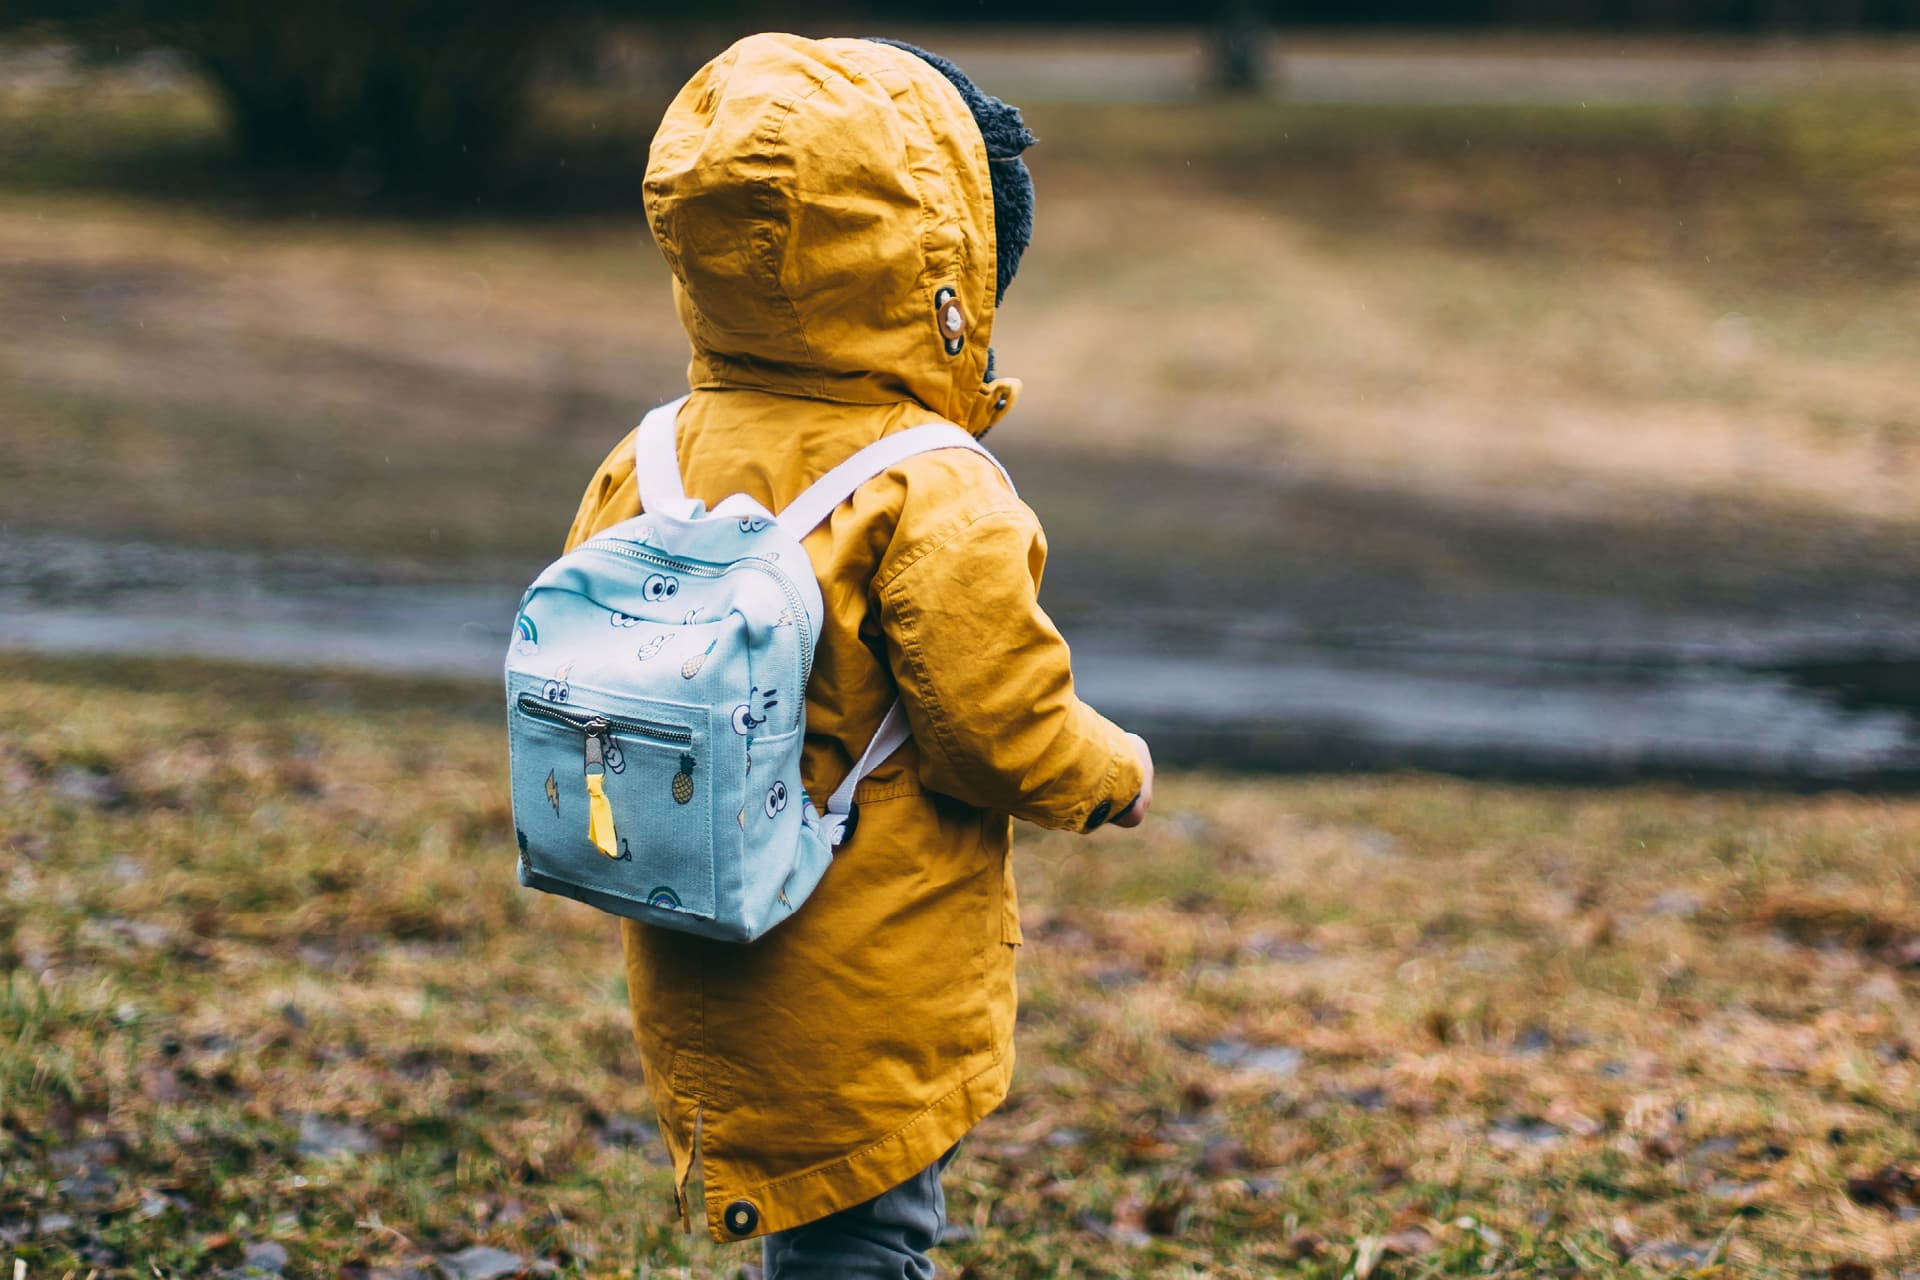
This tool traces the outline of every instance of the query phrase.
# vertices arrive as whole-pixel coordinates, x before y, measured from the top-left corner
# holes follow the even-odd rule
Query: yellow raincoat
[[[914,736],[858,787],[859,827],[796,915],[757,943],[738,946],[623,922],[634,1033],[683,1193],[699,1141],[708,1228],[721,1241],[787,1229],[872,1198],[925,1168],[1006,1096],[1012,1067],[1018,919],[1008,859],[1011,814],[1052,828],[1087,829],[1122,811],[1141,789],[1141,768],[1122,732],[1075,697],[1066,644],[1035,601],[1046,545],[1037,521],[984,458],[959,450],[917,456],[870,482],[804,542],[821,582],[826,618],[807,695],[804,779],[819,807],[849,770],[898,691]],[[644,187],[651,228],[674,273],[677,308],[693,348],[690,397],[676,424],[686,492],[710,504],[741,491],[779,510],[832,466],[883,435],[942,418],[982,433],[1010,406],[1018,384],[983,381],[994,308],[995,248],[990,180],[983,138],[955,88],[915,55],[873,42],[760,35],[739,42],[696,75],[670,106],[653,143]],[[593,478],[570,534],[569,546],[639,512],[630,435]],[[954,290],[962,324],[958,354],[947,354],[954,325],[939,291]]]

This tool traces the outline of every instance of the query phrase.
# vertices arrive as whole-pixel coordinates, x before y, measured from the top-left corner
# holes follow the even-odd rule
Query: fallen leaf
[[[1377,1111],[1385,1109],[1388,1104],[1388,1097],[1385,1090],[1377,1086],[1369,1086],[1361,1088],[1336,1091],[1334,1096],[1365,1111]]]
[[[1512,1051],[1517,1054],[1530,1055],[1542,1053],[1553,1047],[1553,1040],[1549,1031],[1545,1028],[1537,1026],[1529,1026],[1513,1042]]]
[[[1607,945],[1614,940],[1617,930],[1616,923],[1612,915],[1604,911],[1594,911],[1582,918],[1575,927],[1573,935],[1576,945],[1581,949],[1592,949]]]
[[[1679,1154],[1677,1144],[1672,1135],[1664,1133],[1648,1134],[1642,1138],[1639,1145],[1641,1154],[1650,1160],[1664,1162],[1672,1160]]]
[[[1130,966],[1112,966],[1094,971],[1090,976],[1094,984],[1104,990],[1113,990],[1137,985],[1146,980],[1146,975],[1137,968]]]
[[[1244,1144],[1236,1139],[1223,1137],[1210,1140],[1204,1146],[1198,1162],[1199,1171],[1215,1177],[1219,1177],[1249,1167],[1247,1150]]]
[[[1501,1235],[1472,1216],[1462,1216],[1452,1220],[1448,1225],[1457,1230],[1470,1233],[1490,1248],[1497,1249],[1503,1247],[1504,1241]]]
[[[1287,1078],[1297,1073],[1303,1064],[1303,1054],[1297,1049],[1285,1046],[1254,1046],[1236,1038],[1230,1037],[1212,1042],[1205,1047],[1206,1056],[1215,1064],[1246,1072],[1261,1074],[1276,1078]]]
[[[1488,1139],[1492,1146],[1507,1150],[1515,1150],[1524,1147],[1548,1147],[1556,1145],[1565,1138],[1564,1131],[1558,1126],[1536,1117],[1507,1115],[1495,1118],[1490,1125]]]
[[[1355,1280],[1370,1280],[1381,1258],[1382,1251],[1379,1237],[1364,1236],[1355,1241],[1353,1258],[1349,1268],[1349,1275]]]
[[[1714,1179],[1705,1188],[1706,1194],[1713,1199],[1730,1202],[1742,1208],[1751,1206],[1765,1188],[1765,1182],[1733,1179]]]
[[[1107,1237],[1114,1243],[1140,1247],[1150,1243],[1150,1234],[1147,1228],[1147,1205],[1136,1197],[1127,1197],[1114,1204]]]
[[[1808,946],[1847,946],[1865,950],[1885,948],[1901,941],[1905,932],[1898,917],[1889,911],[1887,901],[1863,890],[1852,894],[1826,895],[1781,892],[1766,899],[1753,910],[1754,918],[1789,940]]]
[[[1701,1266],[1706,1264],[1710,1251],[1708,1247],[1669,1241],[1652,1241],[1634,1247],[1628,1255],[1628,1261],[1649,1261]]]
[[[1289,1242],[1289,1252],[1294,1259],[1303,1260],[1318,1258],[1326,1252],[1326,1241],[1318,1234],[1308,1231],[1303,1231],[1294,1235]]]
[[[373,1151],[376,1145],[372,1136],[363,1128],[351,1122],[339,1121],[309,1113],[298,1116],[299,1134],[295,1149],[298,1154],[323,1158],[344,1154],[360,1155]]]
[[[69,765],[56,770],[53,781],[53,791],[61,799],[88,807],[109,808],[120,806],[126,799],[125,788],[117,777],[105,769],[92,769]]]
[[[168,1104],[182,1102],[187,1096],[187,1091],[183,1086],[177,1073],[169,1067],[157,1066],[146,1069],[141,1075],[141,1090],[144,1096],[155,1103]]]
[[[1551,1103],[1546,1114],[1546,1119],[1579,1137],[1590,1138],[1598,1135],[1606,1129],[1604,1123],[1582,1111],[1568,1098],[1558,1098]]]
[[[1183,1233],[1193,1202],[1193,1190],[1182,1182],[1164,1187],[1155,1195],[1142,1217],[1143,1224],[1151,1234],[1166,1238],[1177,1237]]]
[[[627,1113],[615,1113],[599,1119],[593,1126],[601,1146],[612,1148],[638,1148],[665,1150],[657,1127],[650,1119]]]
[[[1381,1256],[1406,1258],[1423,1256],[1436,1250],[1439,1246],[1436,1240],[1425,1228],[1414,1227],[1390,1233],[1379,1240]]]
[[[1649,913],[1656,916],[1667,916],[1690,919],[1700,914],[1703,903],[1698,895],[1686,889],[1670,889],[1657,896],[1649,906]]]
[[[1141,1131],[1128,1136],[1126,1151],[1129,1161],[1138,1164],[1151,1163],[1171,1159],[1179,1154],[1179,1148],[1165,1139],[1156,1131]]]
[[[1867,1177],[1849,1177],[1846,1183],[1847,1196],[1856,1203],[1868,1207],[1878,1207],[1897,1213],[1903,1201],[1920,1205],[1920,1183],[1911,1172],[1899,1166],[1888,1164]]]
[[[247,1246],[243,1251],[242,1262],[243,1269],[276,1275],[285,1269],[290,1260],[289,1252],[283,1245],[273,1240]]]

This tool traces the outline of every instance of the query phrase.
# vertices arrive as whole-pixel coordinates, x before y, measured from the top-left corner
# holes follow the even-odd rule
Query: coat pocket
[[[1022,945],[1024,941],[1020,921],[1012,855],[1009,850],[1002,854],[1002,869],[1000,899],[1001,939],[1004,944],[1016,946]]]
[[[714,855],[705,773],[707,725],[696,722],[695,709],[672,705],[604,711],[527,695],[517,698],[510,739],[516,765],[515,822],[521,846],[521,882],[634,918],[653,919],[670,912],[711,920],[716,910]]]

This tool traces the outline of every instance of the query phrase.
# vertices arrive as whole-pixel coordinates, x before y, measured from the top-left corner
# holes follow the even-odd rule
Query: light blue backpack
[[[738,493],[709,510],[684,494],[675,449],[675,418],[684,398],[648,413],[636,436],[636,466],[643,513],[582,544],[543,571],[523,596],[506,664],[512,802],[522,884],[579,900],[621,916],[718,939],[750,942],[786,918],[807,898],[856,824],[853,789],[910,736],[897,700],[852,771],[817,814],[801,780],[805,691],[822,622],[821,592],[801,540],[868,479],[923,451],[960,447],[993,457],[965,430],[940,422],[886,436],[831,470],[778,515]]]

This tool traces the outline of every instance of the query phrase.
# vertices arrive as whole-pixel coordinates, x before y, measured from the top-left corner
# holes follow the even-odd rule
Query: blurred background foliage
[[[663,96],[705,58],[701,54],[746,31],[794,25],[792,10],[754,0],[730,0],[683,6],[625,0],[554,0],[534,6],[505,0],[346,0],[342,3],[261,5],[239,0],[17,0],[0,10],[0,34],[72,42],[93,59],[117,62],[158,48],[170,51],[204,79],[219,100],[234,158],[255,173],[337,173],[351,192],[449,198],[498,184],[497,160],[528,118],[531,88],[539,78],[590,81],[605,72],[609,30],[637,33]],[[1228,0],[1211,13],[1212,76],[1219,91],[1248,90],[1270,75],[1261,35],[1271,29],[1336,23],[1348,27],[1417,24],[1425,28],[1837,34],[1920,29],[1920,0],[1465,0],[1439,7],[1406,0]],[[1155,0],[1128,0],[1096,7],[1066,0],[986,0],[932,14],[923,6],[870,2],[811,8],[800,25],[854,28],[936,20],[943,23],[1192,24],[1196,14]]]
[[[239,0],[45,0],[11,8],[16,27],[77,42],[94,60],[114,62],[159,47],[176,53],[216,91],[229,126],[235,157],[247,166],[269,171],[345,172],[382,185],[458,184],[484,171],[525,115],[528,85],[542,58],[556,52],[563,31],[592,10],[583,0],[558,0],[549,4],[455,3],[450,0],[351,0],[337,4],[258,5]]]

